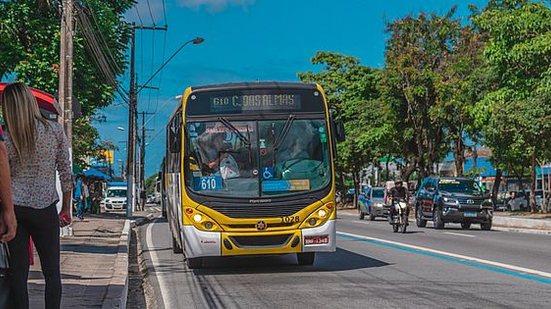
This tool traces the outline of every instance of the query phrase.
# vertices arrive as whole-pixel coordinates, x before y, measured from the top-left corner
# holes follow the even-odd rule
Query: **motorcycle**
[[[388,217],[389,222],[393,227],[393,232],[397,232],[406,233],[407,226],[409,225],[408,220],[409,211],[407,202],[405,200],[397,198],[393,198],[391,206],[391,213]]]

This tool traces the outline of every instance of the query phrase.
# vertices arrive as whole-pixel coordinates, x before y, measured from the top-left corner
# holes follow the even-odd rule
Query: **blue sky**
[[[458,5],[457,16],[467,22],[469,2],[482,7],[487,1],[474,0],[468,1],[429,0],[425,1],[391,0],[380,1],[358,0],[166,0],[166,9],[163,11],[163,0],[144,0],[139,0],[135,8],[128,12],[127,18],[139,24],[152,25],[168,25],[168,31],[141,31],[137,33],[137,68],[138,80],[145,81],[164,60],[185,41],[198,36],[205,37],[205,42],[200,45],[187,45],[152,83],[161,90],[143,90],[139,98],[139,111],[155,112],[155,116],[147,116],[149,132],[146,160],[146,175],[151,175],[157,171],[164,153],[164,125],[177,103],[174,97],[182,93],[187,86],[214,83],[257,80],[272,80],[297,81],[297,72],[317,69],[308,62],[316,51],[323,50],[338,52],[358,57],[365,66],[382,67],[384,63],[385,23],[407,15],[427,11],[445,14],[453,5]],[[117,127],[127,128],[128,110],[124,104],[116,104],[100,112],[107,117],[107,121],[97,125],[103,139],[119,143],[120,151],[115,154],[116,160],[125,160],[125,143],[127,132],[119,131]],[[121,79],[127,85],[128,76]],[[120,162],[115,164],[120,172]]]

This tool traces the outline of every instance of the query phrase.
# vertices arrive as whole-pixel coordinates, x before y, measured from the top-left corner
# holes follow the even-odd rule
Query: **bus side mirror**
[[[171,122],[170,126],[168,130],[168,140],[167,138],[170,153],[179,153],[181,152],[182,144],[182,123],[181,116],[176,116]]]
[[[335,127],[335,137],[338,143],[339,142],[343,142],[345,139],[345,135],[344,122],[341,120],[337,120],[334,125]]]

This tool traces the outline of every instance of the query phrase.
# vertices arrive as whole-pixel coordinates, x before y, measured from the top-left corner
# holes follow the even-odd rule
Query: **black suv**
[[[444,228],[445,223],[460,223],[463,229],[469,229],[472,223],[480,223],[482,230],[490,230],[492,225],[493,210],[491,201],[488,196],[478,185],[474,180],[465,178],[437,177],[428,177],[423,180],[416,194],[415,211],[416,209],[416,222],[418,227],[425,227],[428,220],[432,220],[436,229],[440,229]]]

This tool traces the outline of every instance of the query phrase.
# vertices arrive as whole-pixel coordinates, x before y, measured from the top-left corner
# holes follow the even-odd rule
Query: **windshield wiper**
[[[251,144],[248,138],[244,136],[241,132],[226,119],[223,117],[218,117],[219,121],[226,127],[236,134],[237,134],[238,138],[247,146],[250,146]]]
[[[277,141],[275,141],[274,146],[274,150],[276,150],[277,151],[282,143],[285,139],[289,132],[290,128],[296,117],[292,114],[290,114],[285,123],[281,133],[278,137]]]

